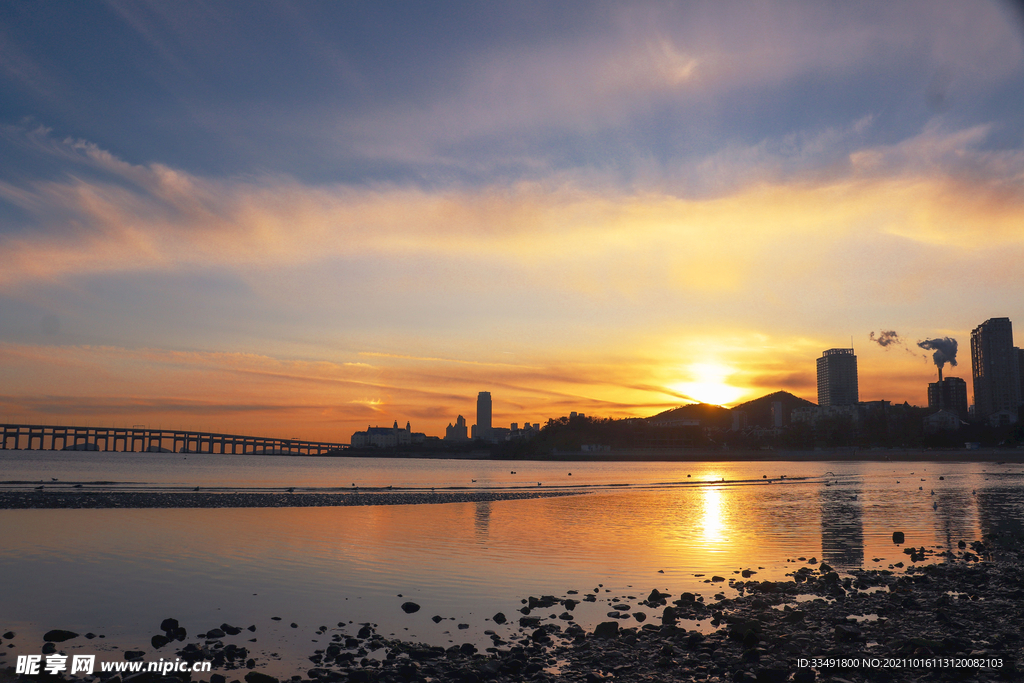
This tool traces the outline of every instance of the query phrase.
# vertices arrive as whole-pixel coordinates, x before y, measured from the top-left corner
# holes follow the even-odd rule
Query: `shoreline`
[[[0,509],[139,509],[162,508],[265,508],[435,504],[519,500],[583,494],[587,491],[551,491],[453,492],[449,491],[429,492],[276,493],[268,492],[213,492],[91,491],[33,491],[0,491]]]
[[[855,569],[841,576],[826,564],[801,558],[786,581],[759,581],[748,572],[728,580],[738,596],[672,595],[653,585],[638,585],[627,611],[647,613],[642,626],[621,629],[614,616],[588,630],[573,622],[572,611],[581,601],[596,602],[597,595],[531,596],[518,611],[494,615],[493,622],[519,624],[505,639],[492,634],[493,646],[481,651],[469,642],[442,648],[380,635],[372,625],[339,622],[337,628],[320,627],[316,634],[323,639],[290,680],[324,683],[497,682],[579,683],[665,681],[812,683],[817,680],[876,681],[1021,680],[1024,621],[1024,546],[1019,539],[1004,535],[946,550],[905,547],[907,571]],[[247,641],[256,629],[225,625],[192,636],[170,617],[155,628],[150,649],[122,652],[126,661],[211,662],[210,673],[191,677],[196,681],[266,683],[286,681],[260,671],[273,663],[247,651]],[[78,633],[50,631],[41,652],[59,652],[60,643],[79,639]],[[19,676],[10,668],[0,671],[0,680],[83,680],[66,676]],[[708,622],[717,629],[706,634],[679,626],[685,620]],[[130,678],[140,682],[186,680],[141,673]],[[712,577],[708,589],[725,585],[726,577]],[[405,602],[400,608],[407,613],[418,611],[420,606]],[[15,634],[4,634],[4,645],[17,643]]]

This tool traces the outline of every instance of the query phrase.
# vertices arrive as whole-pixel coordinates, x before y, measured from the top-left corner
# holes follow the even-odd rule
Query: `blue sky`
[[[822,349],[854,342],[861,355],[862,397],[922,402],[932,369],[917,355],[869,343],[868,332],[894,328],[909,340],[959,336],[991,316],[1023,321],[1021,261],[1024,249],[1024,21],[1016,4],[996,2],[819,3],[815,2],[545,3],[6,3],[0,9],[0,214],[0,417],[35,421],[156,423],[224,429],[292,428],[345,439],[358,424],[411,420],[435,435],[459,413],[470,415],[477,390],[493,391],[496,420],[538,421],[576,409],[604,415],[647,415],[689,399],[734,403],[781,387],[814,400],[813,361]]]

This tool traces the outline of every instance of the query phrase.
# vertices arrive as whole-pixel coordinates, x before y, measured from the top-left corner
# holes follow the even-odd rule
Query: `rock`
[[[46,642],[41,649],[41,653],[45,655],[52,654],[57,651],[56,644],[52,642]]]
[[[597,638],[603,638],[608,639],[617,637],[619,632],[619,626],[617,622],[601,622],[594,628],[593,636]]]
[[[12,631],[8,631],[4,633],[3,632],[2,636],[4,639],[8,639],[8,640],[12,639],[16,637],[16,633]]]
[[[559,602],[558,598],[548,595],[537,598],[532,596],[528,598],[528,607],[531,609],[551,607]]]
[[[497,612],[492,618],[492,622],[493,621],[497,624],[502,624],[506,623],[507,619],[505,615],[501,612]]]
[[[138,660],[145,656],[145,651],[127,650],[124,653],[124,659],[127,661]]]
[[[279,683],[279,679],[263,673],[254,671],[250,671],[245,675],[244,680],[248,683]]]
[[[431,620],[435,623],[440,623],[443,619],[440,615],[436,615],[431,618]]]
[[[151,642],[153,649],[158,649],[169,643],[170,639],[163,635],[158,634],[151,637]]]
[[[225,637],[226,634],[223,630],[216,628],[209,630],[206,634],[206,639],[217,639]]]
[[[47,632],[43,637],[44,641],[49,642],[64,642],[73,638],[77,638],[79,634],[65,630],[56,629]]]
[[[167,618],[162,621],[160,625],[160,629],[166,632],[173,631],[179,627],[179,623],[176,619],[172,618]]]
[[[410,601],[402,603],[401,608],[405,613],[414,613],[420,610],[420,605]]]
[[[232,626],[224,622],[220,627],[227,635],[238,635],[242,629],[237,627]]]
[[[892,540],[894,544],[901,544],[905,542],[905,537],[904,532],[897,531],[892,533]]]
[[[641,623],[646,621],[647,617],[646,613],[637,611],[632,615],[637,622]]]
[[[456,626],[460,630],[465,630],[469,628],[469,625],[465,623],[461,623]]]

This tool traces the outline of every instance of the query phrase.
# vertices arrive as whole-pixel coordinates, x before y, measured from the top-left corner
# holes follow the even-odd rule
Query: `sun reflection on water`
[[[724,516],[722,494],[720,487],[714,486],[706,486],[702,492],[701,529],[701,537],[705,546],[712,546],[721,544],[725,539],[726,523]]]

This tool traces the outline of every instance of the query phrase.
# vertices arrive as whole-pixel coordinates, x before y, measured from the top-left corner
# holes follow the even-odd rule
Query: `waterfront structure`
[[[489,439],[491,435],[492,423],[492,402],[490,392],[479,392],[477,402],[477,419],[472,431],[472,438]]]
[[[445,440],[448,441],[467,441],[469,437],[467,424],[465,418],[461,415],[459,415],[454,426],[450,422],[446,429]]]
[[[924,418],[923,423],[923,429],[925,434],[933,434],[945,431],[955,431],[961,428],[961,417],[955,412],[949,409],[942,408],[935,413]]]
[[[933,409],[946,410],[954,413],[961,419],[967,419],[969,407],[966,382],[962,379],[957,377],[949,377],[942,379],[940,369],[940,381],[928,384],[928,407]]]
[[[1003,413],[1012,422],[1016,422],[1017,409],[1021,402],[1021,384],[1019,362],[1019,350],[1013,346],[1012,326],[1010,318],[990,318],[973,330],[971,340],[972,365],[975,413],[976,419],[985,420],[997,413]]]
[[[366,431],[355,432],[351,439],[351,447],[356,448],[376,447],[383,448],[392,448],[423,443],[426,439],[425,433],[412,433],[410,424],[408,421],[404,429],[400,429],[396,419],[392,428],[368,427]]]
[[[833,348],[823,352],[822,356],[817,359],[817,372],[818,406],[837,406],[854,405],[858,403],[859,399],[857,364],[857,359],[852,348]]]
[[[348,449],[348,444],[288,439],[178,430],[148,429],[143,426],[128,428],[3,424],[0,428],[0,449],[59,450],[76,451],[178,453],[323,455]]]

